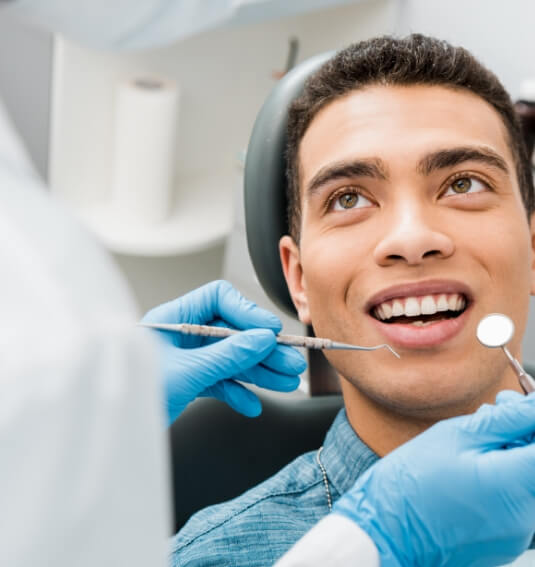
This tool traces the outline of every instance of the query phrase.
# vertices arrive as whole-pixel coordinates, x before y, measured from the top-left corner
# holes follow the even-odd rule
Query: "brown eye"
[[[469,178],[460,178],[453,182],[451,186],[454,192],[459,194],[468,192],[471,189],[472,185],[472,180]]]
[[[463,177],[457,179],[449,184],[447,191],[442,195],[446,197],[451,196],[477,193],[490,190],[487,184],[474,177]]]
[[[357,194],[351,193],[346,193],[338,198],[338,202],[342,208],[347,209],[353,208],[357,203],[359,197]]]
[[[366,207],[372,206],[372,204],[369,199],[368,199],[361,194],[355,191],[350,191],[343,193],[333,199],[331,206],[331,210],[337,211],[341,211],[354,209],[358,209]]]

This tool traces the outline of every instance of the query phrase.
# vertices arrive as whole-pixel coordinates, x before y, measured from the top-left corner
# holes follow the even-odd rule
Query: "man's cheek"
[[[338,258],[338,251],[332,250],[327,246],[312,246],[307,249],[305,253],[302,252],[302,260],[303,272],[307,287],[307,292],[310,299],[319,294],[330,294],[325,296],[325,301],[328,301],[343,277],[343,269]]]
[[[327,233],[315,235],[315,238],[310,238],[306,244],[303,242],[301,250],[301,258],[305,272],[312,274],[319,281],[328,280],[326,281],[338,280],[346,276],[347,273],[351,271],[351,267],[360,263],[359,257],[361,253],[353,243],[351,238],[343,237],[341,231],[334,230]]]

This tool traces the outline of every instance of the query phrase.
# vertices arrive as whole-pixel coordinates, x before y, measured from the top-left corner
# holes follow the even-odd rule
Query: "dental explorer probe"
[[[515,328],[512,320],[504,314],[497,313],[493,313],[486,316],[479,322],[476,333],[478,339],[481,344],[489,348],[494,348],[501,347],[513,369],[516,373],[520,384],[525,394],[535,391],[535,379],[525,371],[516,358],[515,359],[505,345],[513,338]]]
[[[294,335],[276,335],[277,343],[281,344],[310,349],[345,350],[359,350],[370,351],[385,348],[387,349],[398,358],[401,356],[396,352],[387,343],[369,347],[336,342],[325,338],[310,337]],[[242,331],[228,328],[184,323],[179,324],[149,323],[140,322],[138,325],[145,327],[182,333],[190,335],[222,338],[242,332]]]

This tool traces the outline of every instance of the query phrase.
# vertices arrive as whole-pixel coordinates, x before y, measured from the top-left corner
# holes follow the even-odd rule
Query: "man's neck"
[[[380,456],[384,456],[399,446],[408,441],[438,421],[456,415],[472,413],[478,409],[483,403],[494,403],[496,395],[500,390],[507,389],[521,390],[515,378],[507,380],[498,387],[487,393],[475,402],[448,411],[439,417],[416,417],[395,411],[370,399],[352,384],[342,377],[340,377],[345,406],[348,419],[352,427],[364,443]]]

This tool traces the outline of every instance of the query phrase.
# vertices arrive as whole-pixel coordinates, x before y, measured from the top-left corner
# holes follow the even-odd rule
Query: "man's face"
[[[386,350],[371,352],[328,351],[327,356],[340,374],[372,400],[407,415],[441,417],[477,405],[499,389],[519,387],[502,352],[481,347],[476,338],[476,326],[483,316],[497,311],[511,316],[517,329],[509,348],[519,356],[527,317],[529,296],[533,288],[532,240],[516,177],[514,161],[508,145],[505,126],[497,112],[483,100],[469,92],[431,86],[373,86],[352,93],[327,105],[314,117],[299,147],[300,186],[302,210],[301,239],[298,247],[289,237],[282,238],[280,247],[285,274],[301,320],[313,324],[316,335],[359,345],[391,344],[401,356],[400,361]]]

